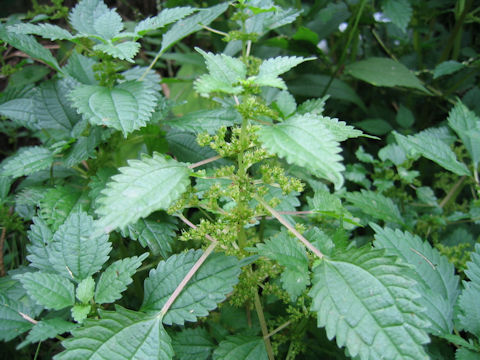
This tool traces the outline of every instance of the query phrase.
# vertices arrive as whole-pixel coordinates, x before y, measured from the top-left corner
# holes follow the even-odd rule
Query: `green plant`
[[[186,6],[167,8],[133,25],[124,23],[120,15],[100,0],[82,0],[68,14],[72,32],[54,24],[21,23],[12,18],[0,26],[0,39],[52,69],[52,77],[33,86],[42,77],[17,87],[9,84],[0,98],[0,111],[7,128],[28,130],[28,141],[1,162],[2,245],[7,234],[27,244],[7,275],[0,279],[0,338],[5,341],[20,338],[19,351],[34,343],[50,345],[41,356],[59,359],[172,359],[244,359],[303,358],[414,359],[441,358],[474,359],[480,351],[479,336],[480,246],[475,244],[478,233],[480,118],[456,96],[457,83],[443,89],[434,79],[478,67],[475,58],[459,63],[459,38],[452,37],[430,79],[414,73],[393,54],[374,27],[370,32],[390,58],[379,57],[378,48],[362,44],[366,58],[357,62],[359,33],[368,27],[363,18],[376,10],[368,1],[314,5],[305,9],[281,8],[269,0],[228,2],[201,9]],[[395,103],[397,127],[383,147],[374,144],[393,128],[385,119],[367,118],[354,123],[375,137],[324,113],[330,102],[346,101],[367,114],[365,101],[339,77],[343,74],[378,87],[408,89],[422,99],[429,97],[454,106],[443,112],[444,126],[416,126],[413,112],[405,105]],[[319,6],[323,17],[348,11],[347,35],[329,38],[339,54],[337,64],[329,63],[330,75],[308,75],[329,58],[316,47],[312,51],[289,49],[296,55],[261,56],[269,46],[286,47],[281,39],[313,44],[319,40],[311,29]],[[195,66],[186,69],[194,73],[193,92],[186,95],[187,106],[167,97],[165,90],[174,92],[181,78],[162,80],[154,70],[162,58],[178,60],[207,66],[198,75]],[[385,1],[381,7],[394,24],[386,30],[400,35],[426,12],[414,13],[409,1]],[[184,57],[185,44],[178,45],[179,53],[167,53],[179,41],[199,31],[208,31],[223,39],[227,47],[219,53],[196,47]],[[59,41],[68,61],[64,65],[31,35]],[[143,41],[161,46],[147,64],[135,59]],[[468,0],[458,11],[458,27],[475,15]],[[419,63],[423,50],[414,33],[412,47]],[[456,241],[456,231],[466,231],[472,241]],[[449,236],[454,240],[444,241],[450,225],[465,222]],[[442,170],[435,179],[423,175],[436,166]],[[19,216],[30,226],[27,243]],[[229,21],[211,25],[227,11]],[[311,99],[308,88],[323,84]],[[364,145],[351,150],[348,138]],[[222,46],[211,42],[208,49]]]

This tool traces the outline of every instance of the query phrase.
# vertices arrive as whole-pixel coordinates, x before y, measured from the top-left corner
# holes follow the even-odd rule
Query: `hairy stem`
[[[254,303],[257,314],[260,324],[263,336],[264,342],[266,347],[267,353],[269,360],[274,360],[274,356],[272,346],[268,335],[268,331],[263,311],[257,289],[255,289],[254,294]]]
[[[222,158],[222,156],[218,155],[207,159],[205,159],[196,163],[192,164],[188,166],[190,169],[194,169],[195,168],[206,164],[217,160]]]

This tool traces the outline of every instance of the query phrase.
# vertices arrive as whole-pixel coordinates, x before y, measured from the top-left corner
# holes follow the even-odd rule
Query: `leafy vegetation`
[[[3,356],[13,359],[299,359],[475,359],[480,357],[480,182],[478,174],[480,138],[478,13],[473,1],[299,1],[245,0],[207,3],[159,1],[155,12],[136,2],[120,2],[116,10],[100,0],[81,0],[70,10],[57,0],[48,5],[34,5],[26,15],[13,14],[0,22],[1,80],[0,106],[3,160],[0,164],[0,336]]]

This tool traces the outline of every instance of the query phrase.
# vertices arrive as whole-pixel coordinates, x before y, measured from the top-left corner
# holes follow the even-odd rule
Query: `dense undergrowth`
[[[480,355],[480,257],[479,232],[480,89],[478,85],[480,8],[471,1],[326,1],[260,0],[229,2],[157,1],[156,6],[142,2],[82,0],[73,6],[58,0],[3,18],[0,27],[1,92],[0,99],[2,161],[0,165],[0,335],[3,357],[10,359],[300,359],[478,359]]]

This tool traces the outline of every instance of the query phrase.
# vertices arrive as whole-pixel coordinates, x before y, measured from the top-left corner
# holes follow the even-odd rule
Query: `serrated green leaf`
[[[395,119],[398,124],[404,128],[409,128],[414,124],[415,120],[415,118],[411,110],[401,104],[398,109],[398,111]]]
[[[418,78],[406,67],[402,64],[388,58],[373,57],[356,62],[346,66],[345,71],[347,74],[376,86],[394,87],[398,86],[417,89],[428,93],[428,91],[422,84]]]
[[[174,223],[165,221],[157,221],[145,219],[140,219],[134,224],[127,225],[124,235],[129,237],[134,240],[137,240],[144,247],[148,247],[149,249],[155,256],[160,255],[164,258],[168,257],[172,251],[171,247],[177,228]]]
[[[190,171],[186,165],[167,158],[155,152],[152,157],[143,155],[141,160],[128,160],[129,166],[120,168],[120,174],[113,176],[102,193],[103,197],[98,200],[100,206],[96,211],[101,217],[98,222],[98,227],[108,233],[116,228],[122,228],[157,210],[167,210],[187,188],[190,182],[189,177]]]
[[[101,275],[98,281],[95,292],[95,302],[98,304],[107,303],[111,303],[120,298],[121,298],[121,293],[126,290],[128,285],[133,281],[132,277],[142,262],[148,255],[148,252],[138,257],[136,256],[119,260],[113,263],[108,267],[105,270]]]
[[[13,291],[20,293],[16,296],[6,289],[2,288],[0,294],[0,340],[8,341],[25,332],[32,328],[33,324],[20,314],[23,314],[34,318],[42,311],[43,307],[38,307],[30,297],[26,296],[25,291],[21,285],[17,280],[13,280],[13,284],[17,288]],[[21,299],[25,293],[26,299]],[[1,279],[5,281],[5,277]]]
[[[66,154],[63,160],[64,164],[68,167],[72,167],[84,160],[87,160],[91,158],[96,158],[96,149],[98,145],[102,142],[102,135],[105,135],[105,133],[100,127],[90,128],[90,133],[86,136],[81,136],[77,138],[77,140]]]
[[[5,102],[0,105],[0,115],[4,116],[11,120],[16,124],[27,128],[33,130],[37,129],[36,122],[35,113],[35,109],[34,100],[31,98],[17,98]]]
[[[225,108],[221,108],[213,110],[203,110],[192,112],[180,117],[168,119],[165,123],[175,128],[185,131],[190,131],[196,133],[208,132],[210,134],[214,134],[223,126],[228,127],[241,122],[241,117],[234,107],[229,107]]]
[[[96,32],[94,26],[95,20],[99,18],[110,11],[103,1],[104,0],[82,0],[72,9],[69,15],[69,21],[73,28],[80,33],[85,34],[95,34]]]
[[[38,214],[45,222],[50,227],[52,231],[56,231],[62,225],[73,210],[79,208],[79,202],[82,194],[78,189],[71,186],[57,186],[57,187],[46,190],[43,196],[38,203],[39,209]]]
[[[321,98],[307,100],[300,105],[297,110],[298,113],[303,115],[307,113],[309,113],[317,115],[322,115],[323,112],[325,108],[325,104],[329,97],[329,95],[327,95]]]
[[[27,246],[27,250],[29,254],[26,258],[30,261],[30,265],[40,270],[44,270],[46,272],[54,272],[53,267],[49,261],[49,250],[48,246],[53,237],[53,233],[45,222],[41,218],[35,217],[28,233],[28,237],[30,242]]]
[[[76,298],[83,303],[87,303],[92,299],[94,294],[95,282],[92,277],[88,277],[84,279],[77,285],[76,292]]]
[[[103,125],[122,131],[125,137],[130,133],[147,124],[156,105],[156,100],[153,89],[147,84],[143,82],[133,81],[126,81],[112,88],[88,85],[80,85],[70,93],[70,98],[78,111],[94,125]]]
[[[134,62],[133,59],[138,52],[140,48],[140,44],[136,42],[132,41],[127,41],[123,42],[114,44],[110,42],[102,44],[98,44],[93,47],[94,50],[98,50],[110,55],[115,58],[122,60],[126,60],[132,63]]]
[[[177,357],[183,360],[205,360],[209,359],[214,348],[214,344],[207,330],[203,328],[198,327],[192,329],[186,328],[181,331],[174,334],[172,340],[173,349]]]
[[[144,76],[147,67],[136,66],[122,72],[123,79],[118,81],[121,83],[127,81],[132,81],[134,80],[139,81],[143,77],[142,81],[148,84],[154,91],[159,93],[162,92],[162,88],[161,84],[160,84],[162,80],[160,76],[155,72],[149,72]]]
[[[475,352],[464,348],[459,348],[455,353],[455,360],[477,360],[479,359],[480,353],[479,352]]]
[[[403,224],[404,220],[396,204],[390,199],[379,193],[362,189],[361,192],[351,192],[346,194],[346,199],[363,212],[375,218],[388,222],[399,224]]]
[[[12,46],[36,59],[41,60],[62,74],[63,72],[57,61],[53,56],[50,51],[37,42],[33,36],[14,33],[7,31],[4,26],[0,26],[0,39],[8,43]]]
[[[58,273],[63,275],[64,277],[80,281],[96,273],[108,259],[108,255],[111,250],[111,245],[108,240],[108,236],[104,234],[94,234],[94,225],[93,218],[80,210],[76,210],[71,213],[64,223],[54,234],[49,253],[49,260]]]
[[[67,63],[63,68],[65,72],[76,80],[83,84],[90,85],[95,85],[99,83],[95,78],[95,74],[92,68],[92,66],[97,63],[94,59],[84,56],[75,51],[70,55]]]
[[[100,16],[96,18],[94,18],[93,27],[95,31],[95,34],[101,37],[106,40],[110,40],[117,35],[123,30],[123,25],[121,16],[113,9],[109,9],[109,11],[104,13]]]
[[[201,9],[195,14],[177,22],[165,33],[162,39],[161,49],[158,53],[162,54],[172,45],[183,38],[193,33],[202,29],[202,26],[207,26],[214,20],[224,12],[226,11],[230,4],[228,2],[224,2],[206,9]]]
[[[93,359],[116,360],[136,360],[147,359],[170,360],[174,355],[170,338],[163,327],[159,317],[149,317],[142,313],[129,310],[117,306],[115,312],[99,310],[100,319],[96,320],[87,319],[82,327],[72,331],[74,337],[61,342],[66,350],[54,357],[55,360]]]
[[[135,28],[134,32],[141,36],[145,35],[147,32],[161,28],[169,24],[177,21],[191,14],[197,10],[191,7],[187,7],[183,7],[169,8],[163,9],[157,16],[147,18],[139,22]]]
[[[458,71],[463,68],[464,68],[465,65],[454,60],[448,60],[450,61],[445,61],[441,63],[436,66],[433,72],[433,78],[436,79],[443,76],[452,74]]]
[[[224,301],[227,294],[233,290],[233,286],[237,283],[240,272],[239,262],[236,258],[219,253],[211,254],[187,284],[163,318],[163,322],[169,325],[173,323],[183,325],[185,321],[195,322],[199,316],[207,316],[208,312],[216,308],[218,303]],[[141,309],[148,312],[159,311],[182,280],[201,255],[202,250],[190,251],[172,256],[165,261],[161,261],[156,269],[150,271],[149,276],[144,283],[145,290],[143,303]]]
[[[404,136],[396,132],[393,133],[398,144],[403,147],[406,152],[415,155],[421,155],[433,161],[444,168],[458,175],[462,176],[464,175],[469,176],[470,172],[464,164],[458,161],[455,154],[446,143],[427,130],[425,130],[412,136]]]
[[[242,335],[235,335],[233,336],[228,336],[225,340],[221,341],[218,347],[214,352],[213,357],[214,360],[267,360],[268,358],[264,341],[262,338]]]
[[[76,303],[71,309],[71,313],[73,320],[80,324],[84,322],[91,310],[91,305],[89,304],[80,304]]]
[[[351,357],[357,357],[362,360],[382,358],[389,359],[409,359],[416,360],[428,358],[422,346],[430,340],[424,330],[428,324],[419,317],[423,310],[415,300],[420,296],[412,287],[415,283],[409,276],[409,268],[396,262],[395,258],[385,256],[383,251],[366,249],[353,249],[337,255],[335,259],[324,260],[314,270],[313,287],[309,294],[312,298],[312,310],[317,312],[318,327],[325,327],[329,339],[335,337],[338,347],[346,346]]]
[[[11,176],[15,178],[32,174],[41,170],[49,168],[52,164],[54,159],[53,154],[49,149],[38,146],[31,147],[23,147],[14,155],[4,160],[1,165],[0,176]]]
[[[62,334],[66,332],[69,332],[77,327],[78,325],[60,318],[54,318],[52,319],[48,319],[42,320],[36,323],[31,330],[24,341],[16,348],[20,349],[30,344],[40,342],[54,337]]]
[[[16,24],[7,28],[8,31],[18,34],[32,34],[40,36],[49,39],[53,41],[58,40],[68,40],[72,39],[72,35],[66,30],[56,25],[45,23],[39,24],[23,23],[19,23],[21,24]]]
[[[73,305],[75,301],[74,286],[69,280],[59,275],[37,271],[14,276],[20,281],[30,297],[35,300],[38,304],[43,306],[48,309],[59,310]]]
[[[284,73],[303,62],[315,59],[314,57],[308,58],[299,57],[293,56],[295,57],[281,57],[271,58],[266,60],[260,65],[258,75],[251,78],[256,85],[261,86],[268,86],[277,87],[285,90],[287,88],[285,82],[278,76]]]
[[[475,168],[477,168],[480,157],[480,119],[474,112],[470,110],[460,101],[450,110],[448,118],[448,124],[457,134],[459,136],[470,155],[473,161]]]
[[[264,127],[259,130],[259,138],[268,151],[286,159],[288,163],[298,165],[304,167],[312,172],[316,176],[332,181],[337,189],[343,185],[344,180],[341,172],[345,169],[342,163],[342,157],[340,154],[341,148],[332,133],[322,124],[320,120],[307,114],[307,115],[291,117],[284,122],[267,127]]]
[[[345,141],[350,138],[354,138],[359,137],[363,135],[363,131],[356,129],[351,125],[347,125],[345,121],[340,121],[336,118],[332,118],[323,116],[318,117],[322,123],[333,135],[335,140],[339,142]]]
[[[451,333],[453,329],[453,306],[455,305],[459,291],[458,286],[459,278],[455,274],[455,269],[445,256],[443,256],[427,242],[422,240],[417,236],[398,230],[394,230],[387,228],[382,229],[377,225],[371,223],[371,227],[376,231],[374,246],[378,248],[386,249],[388,255],[393,255],[399,257],[405,262],[414,266],[414,269],[417,275],[416,279],[418,283],[416,288],[422,296],[419,301],[426,309],[425,315],[431,323],[431,331],[437,334],[443,333],[446,334]]]
[[[405,33],[407,27],[411,19],[413,12],[411,5],[409,0],[384,0],[382,6],[383,13],[387,17]]]
[[[274,109],[278,110],[283,118],[287,118],[295,112],[297,108],[297,104],[294,97],[288,91],[284,90],[279,92],[275,97],[272,105]]]
[[[480,287],[480,245],[476,243],[475,248],[475,252],[471,252],[471,261],[467,263],[467,270],[465,270],[465,273],[471,281],[472,284],[475,284],[475,286]]]
[[[296,239],[289,236],[287,231],[283,230],[273,238],[266,240],[264,244],[259,243],[256,246],[258,254],[276,261],[285,268],[281,276],[282,287],[288,292],[293,302],[302,293],[310,283],[307,254],[303,246]]]

